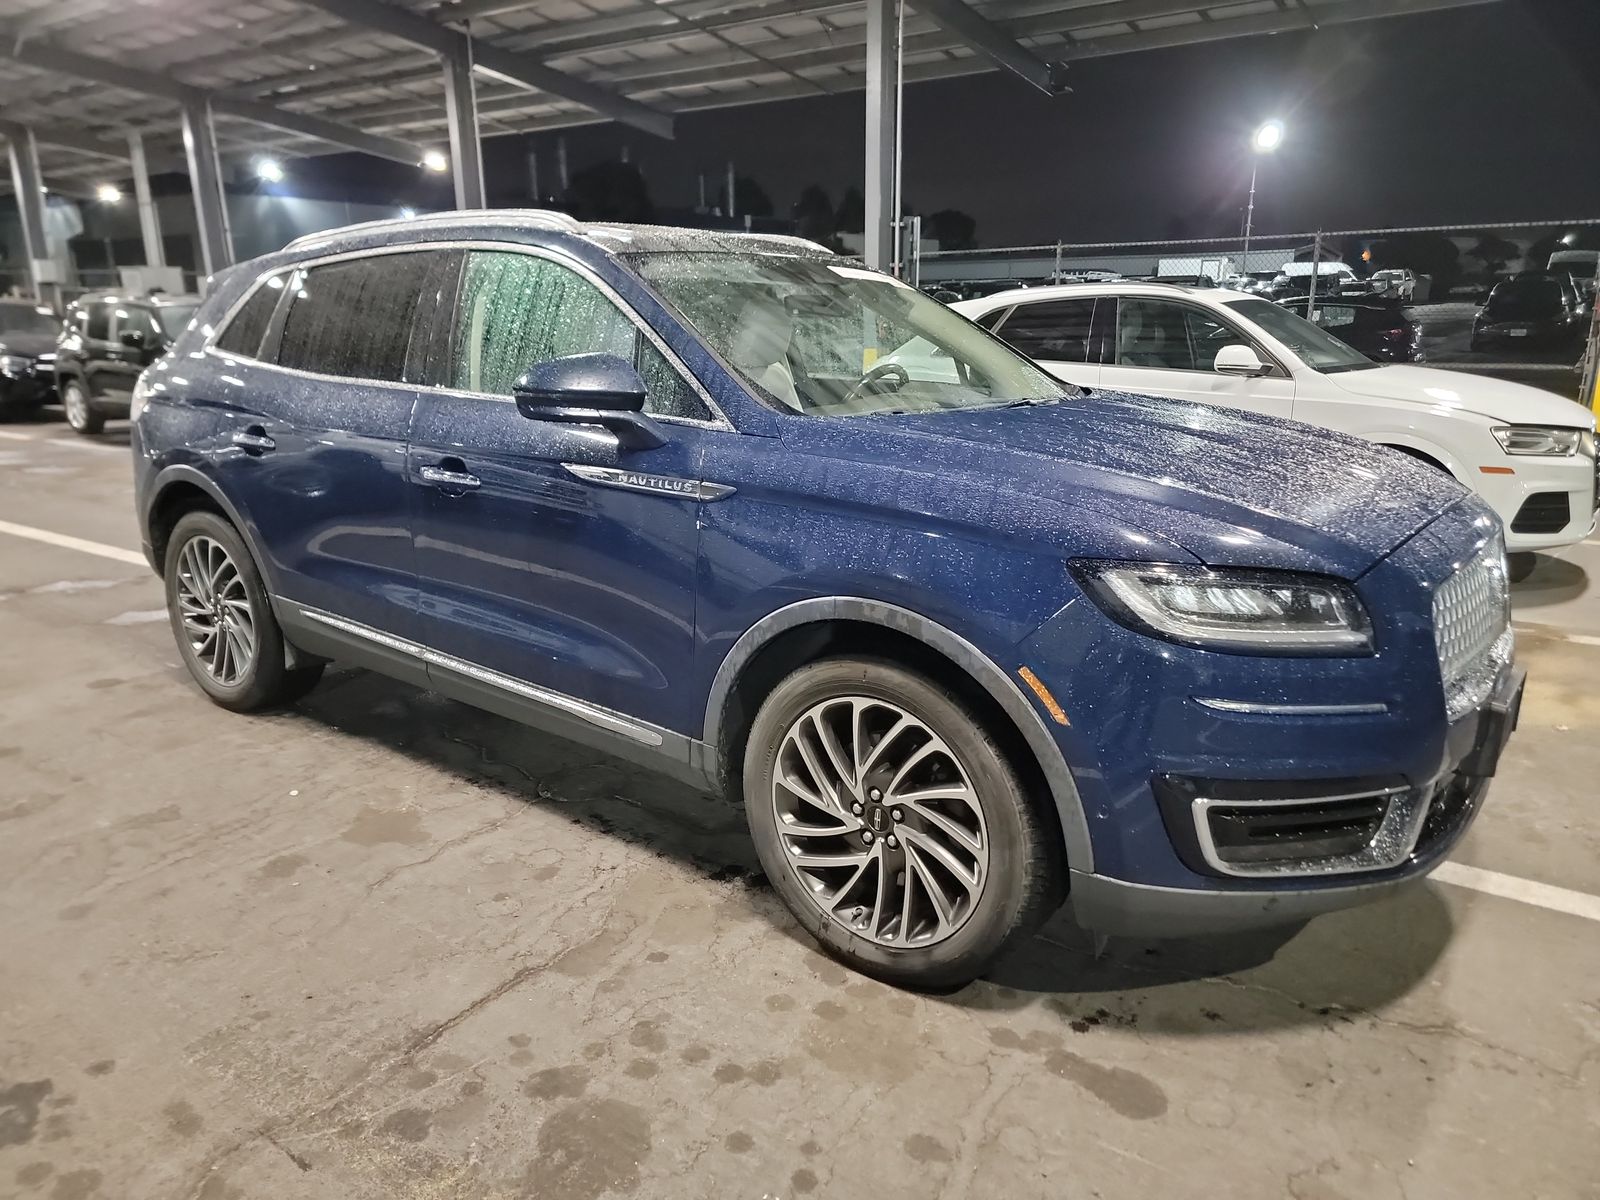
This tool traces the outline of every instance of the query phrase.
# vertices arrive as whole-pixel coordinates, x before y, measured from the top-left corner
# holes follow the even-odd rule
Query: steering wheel
[[[843,403],[851,403],[869,390],[875,393],[883,391],[897,392],[905,387],[910,381],[909,373],[901,364],[891,362],[877,364],[855,385],[846,394],[843,399]]]

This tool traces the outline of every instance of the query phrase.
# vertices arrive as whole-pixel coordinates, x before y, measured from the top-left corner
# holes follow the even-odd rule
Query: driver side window
[[[473,251],[467,254],[457,311],[457,328],[446,385],[463,391],[510,396],[514,381],[533,364],[584,353],[612,353],[635,365],[647,386],[646,413],[704,420],[711,414],[682,375],[607,296],[576,272],[547,259],[515,252]]]

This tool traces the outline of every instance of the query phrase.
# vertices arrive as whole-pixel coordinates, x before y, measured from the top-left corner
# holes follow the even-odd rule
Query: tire
[[[61,403],[69,426],[77,433],[87,436],[99,434],[104,429],[105,415],[95,409],[82,382],[74,378],[68,378],[61,383]]]
[[[776,685],[757,713],[747,742],[742,783],[749,827],[766,874],[792,913],[827,952],[856,970],[892,984],[935,991],[959,987],[978,977],[993,960],[1031,934],[1065,898],[1066,868],[1058,830],[1049,812],[1028,796],[1004,753],[973,713],[947,689],[895,663],[873,658],[831,658],[801,668]],[[896,790],[889,777],[911,761]],[[929,881],[945,896],[943,907],[933,897]],[[805,866],[839,856],[840,865]],[[804,847],[816,856],[805,861],[795,853]],[[830,804],[834,787],[847,798]],[[820,738],[828,730],[835,753]]]
[[[306,694],[319,680],[325,664],[319,662],[292,669],[285,667],[285,645],[258,570],[240,535],[226,519],[207,510],[182,516],[168,540],[164,566],[169,621],[186,666],[203,691],[219,706],[242,713],[288,704]],[[214,633],[220,620],[224,635]]]

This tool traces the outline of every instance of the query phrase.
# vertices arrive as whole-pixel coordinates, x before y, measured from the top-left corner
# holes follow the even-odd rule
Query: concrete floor
[[[1535,904],[1432,879],[1379,906],[1322,919],[1293,935],[1145,945],[1116,941],[1099,961],[1064,916],[990,979],[948,997],[911,996],[852,975],[814,951],[757,876],[738,812],[459,705],[370,675],[338,670],[294,712],[246,719],[210,706],[178,667],[156,581],[141,565],[0,533],[0,1197],[141,1198],[652,1197],[1145,1197],[1247,1200],[1600,1197],[1600,922],[1600,814],[1599,545],[1546,559],[1517,596],[1530,682],[1523,718],[1485,812],[1455,857]],[[0,427],[0,520],[136,550],[125,446],[44,425]]]

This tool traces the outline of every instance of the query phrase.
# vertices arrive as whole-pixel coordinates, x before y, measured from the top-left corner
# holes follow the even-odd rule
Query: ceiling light
[[[123,194],[117,186],[108,183],[98,185],[96,189],[96,197],[101,203],[114,204],[120,202]]]
[[[428,170],[435,172],[446,172],[449,167],[449,160],[442,152],[430,149],[424,154],[421,165]]]
[[[266,182],[273,183],[281,182],[284,177],[284,171],[282,165],[277,160],[269,158],[263,158],[258,160],[255,167],[258,178]]]

